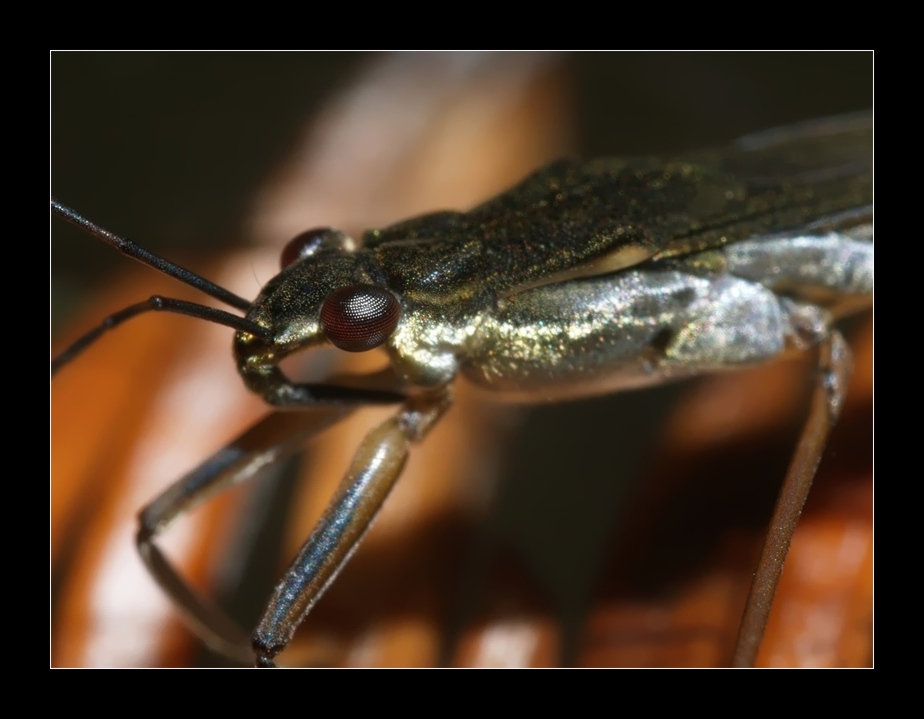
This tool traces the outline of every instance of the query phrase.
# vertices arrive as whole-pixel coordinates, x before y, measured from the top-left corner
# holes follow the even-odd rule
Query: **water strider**
[[[868,113],[824,120],[748,136],[721,148],[674,157],[559,162],[537,172],[512,189],[466,213],[437,212],[364,234],[361,244],[330,228],[310,231],[296,238],[283,253],[283,270],[252,303],[192,276],[184,280],[246,313],[245,318],[178,301],[157,299],[117,313],[111,325],[150,308],[182,312],[235,327],[234,351],[244,383],[276,408],[304,411],[275,413],[165,491],[143,511],[137,543],[145,562],[203,638],[226,654],[269,666],[348,557],[399,475],[412,443],[420,441],[451,405],[453,382],[460,376],[498,394],[526,401],[566,399],[667,381],[704,372],[744,367],[794,351],[820,347],[819,384],[807,434],[790,480],[804,486],[785,495],[788,507],[778,515],[743,625],[736,663],[748,664],[756,651],[789,536],[842,393],[850,358],[832,323],[841,316],[872,304],[872,121]],[[400,403],[398,413],[367,435],[325,515],[276,590],[250,640],[219,611],[189,590],[158,550],[155,538],[173,518],[226,486],[299,449],[313,435],[364,404]],[[371,377],[339,377],[322,384],[292,384],[277,366],[286,355],[329,342],[349,352],[383,347],[391,359],[390,369]],[[138,256],[142,250],[93,226],[55,202],[55,211]],[[99,328],[57,358],[55,368],[68,361],[105,328]],[[160,270],[176,275],[179,270],[157,258]]]

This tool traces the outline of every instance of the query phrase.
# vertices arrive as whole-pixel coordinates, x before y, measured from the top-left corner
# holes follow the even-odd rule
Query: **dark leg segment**
[[[410,399],[398,413],[371,431],[364,439],[334,496],[309,538],[276,588],[252,637],[257,667],[273,667],[273,657],[287,646],[304,617],[332,582],[355,550],[400,474],[408,456],[410,443],[421,439],[449,406],[450,400],[447,393]]]
[[[831,331],[818,346],[819,355],[816,379],[808,418],[776,504],[763,550],[747,601],[732,661],[732,667],[749,667],[754,665],[790,544],[831,430],[837,421],[844,398],[851,367],[850,351],[839,332]]]
[[[141,511],[137,541],[138,549],[145,564],[158,583],[177,605],[194,631],[215,650],[231,658],[249,663],[253,656],[246,633],[239,627],[218,607],[192,590],[173,568],[154,543],[155,537],[167,527],[171,521],[228,487],[252,477],[264,467],[290,456],[302,448],[310,438],[351,413],[355,408],[339,405],[309,407],[300,412],[279,412],[269,415],[194,470],[172,485]]]

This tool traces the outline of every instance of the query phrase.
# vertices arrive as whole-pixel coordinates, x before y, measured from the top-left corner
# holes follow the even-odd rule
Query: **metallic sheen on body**
[[[437,212],[366,233],[357,252],[321,251],[287,269],[265,287],[247,317],[275,334],[271,344],[238,332],[236,350],[245,382],[275,406],[301,404],[299,392],[275,367],[283,355],[326,342],[318,317],[324,298],[350,284],[378,284],[401,301],[401,320],[385,346],[402,390],[445,388],[460,374],[482,386],[520,400],[559,399],[647,384],[701,372],[769,360],[789,348],[805,346],[793,340],[793,303],[810,303],[838,315],[872,303],[872,119],[863,113],[756,134],[717,149],[678,157],[558,162],[532,175],[511,190],[467,212]]]
[[[451,404],[453,383],[460,376],[498,396],[523,401],[574,398],[768,361],[790,351],[819,346],[823,379],[818,384],[818,427],[831,427],[848,363],[832,321],[873,303],[872,118],[868,112],[759,133],[716,149],[672,157],[559,162],[537,172],[508,191],[468,212],[437,212],[366,233],[359,248],[336,230],[322,230],[287,250],[285,269],[267,284],[247,311],[246,326],[235,334],[234,351],[244,383],[276,408],[305,410],[310,418],[287,435],[277,412],[157,498],[143,514],[138,547],[153,574],[210,643],[233,656],[252,651],[258,666],[269,666],[355,549],[400,474],[412,443],[420,441]],[[367,435],[322,519],[275,590],[246,648],[226,616],[188,590],[157,549],[153,539],[173,517],[226,485],[248,477],[262,462],[294,452],[290,437],[306,438],[361,405],[401,402],[401,409]],[[390,371],[322,384],[296,384],[277,365],[287,355],[331,342],[351,350],[378,344],[381,324]],[[755,599],[743,662],[759,642],[778,572],[761,572],[771,591]],[[798,478],[811,478],[821,452],[808,440]],[[358,315],[347,309],[357,293],[386,307]],[[773,562],[786,553],[791,532],[772,546]],[[802,503],[778,525],[793,528]]]

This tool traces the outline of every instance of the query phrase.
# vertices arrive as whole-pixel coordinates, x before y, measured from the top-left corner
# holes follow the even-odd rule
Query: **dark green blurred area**
[[[250,196],[282,158],[313,113],[369,59],[366,55],[315,53],[53,53],[51,57],[51,187],[53,195],[101,224],[171,258],[234,243]],[[872,106],[873,60],[871,52],[841,53],[582,53],[560,57],[571,73],[580,150],[584,156],[631,155],[680,150],[727,140],[751,131]],[[564,616],[575,621],[593,580],[592,570],[610,527],[616,499],[648,459],[664,409],[678,393],[676,386],[581,402],[534,408],[510,439],[510,456],[490,530],[521,549],[546,582],[571,588],[552,592]],[[52,298],[55,318],[65,318],[76,310],[82,293],[127,259],[56,220],[52,220]]]

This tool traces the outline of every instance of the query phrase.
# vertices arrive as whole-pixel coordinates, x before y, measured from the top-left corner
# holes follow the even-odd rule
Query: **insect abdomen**
[[[499,301],[497,308],[484,319],[474,337],[462,371],[476,384],[526,400],[563,399],[653,384],[708,371],[730,369],[775,358],[793,346],[804,346],[806,317],[810,316],[820,336],[833,318],[830,310],[844,314],[872,303],[872,243],[861,228],[848,233],[800,234],[755,239],[703,254],[699,263],[695,254],[681,262],[653,262],[615,274],[538,287]]]

